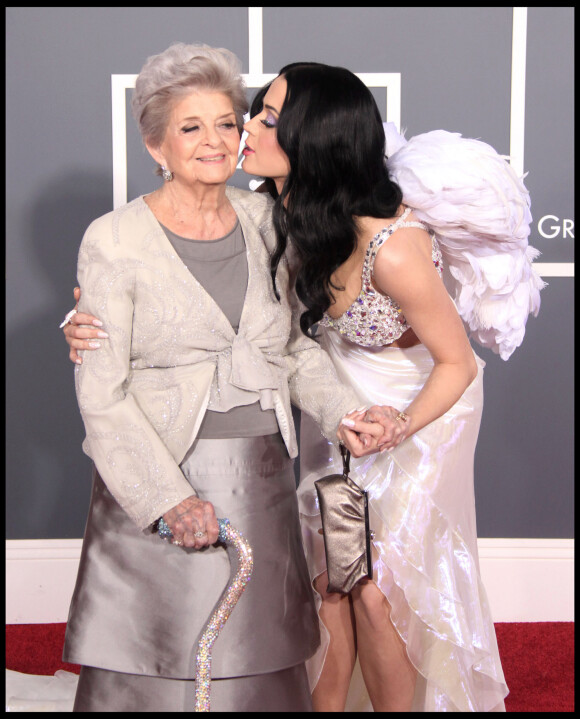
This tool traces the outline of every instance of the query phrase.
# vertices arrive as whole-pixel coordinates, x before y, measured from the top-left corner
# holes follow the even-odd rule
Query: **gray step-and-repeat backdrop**
[[[573,8],[242,8],[185,8],[7,7],[7,519],[9,539],[77,538],[83,535],[91,482],[91,462],[80,450],[84,433],[75,398],[72,366],[58,324],[72,304],[78,246],[87,224],[119,203],[156,188],[158,181],[126,109],[134,78],[146,58],[178,40],[228,47],[241,59],[251,92],[289,61],[311,60],[344,66],[359,74],[371,86],[385,118],[407,129],[407,136],[440,128],[481,139],[512,158],[515,167],[526,172],[534,220],[530,242],[542,251],[539,268],[547,282],[539,317],[529,319],[525,342],[507,363],[487,350],[478,350],[485,362],[485,406],[475,466],[479,537],[569,538],[573,536],[573,166]],[[238,170],[232,184],[248,188],[248,178]]]

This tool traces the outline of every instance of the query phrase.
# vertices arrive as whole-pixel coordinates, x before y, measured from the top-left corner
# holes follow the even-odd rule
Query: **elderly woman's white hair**
[[[182,43],[175,43],[163,52],[148,58],[137,79],[132,101],[132,110],[139,127],[143,140],[157,146],[163,141],[170,114],[174,104],[181,97],[196,89],[207,89],[225,94],[231,99],[235,113],[237,128],[241,132],[244,121],[243,116],[248,110],[245,84],[241,76],[241,63],[231,51],[223,48],[213,48],[207,45],[189,45]]]

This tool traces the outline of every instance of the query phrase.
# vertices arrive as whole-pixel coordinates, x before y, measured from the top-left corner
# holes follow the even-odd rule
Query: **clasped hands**
[[[380,451],[392,450],[402,442],[408,434],[409,428],[409,420],[402,418],[399,410],[390,406],[380,406],[376,405],[368,409],[355,410],[346,414],[341,421],[337,434],[339,441],[345,445],[353,457],[361,457]]]

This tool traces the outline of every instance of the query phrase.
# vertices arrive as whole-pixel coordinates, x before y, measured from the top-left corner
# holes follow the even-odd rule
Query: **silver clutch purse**
[[[328,577],[329,582],[327,591],[348,594],[359,580],[372,577],[371,541],[372,535],[369,525],[368,502],[368,493],[360,488],[349,476],[350,452],[341,445],[343,464],[343,473],[330,475],[314,482],[318,497],[322,520]]]

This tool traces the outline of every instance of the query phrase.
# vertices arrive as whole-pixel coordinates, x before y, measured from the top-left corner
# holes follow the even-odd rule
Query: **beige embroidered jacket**
[[[92,459],[111,493],[140,528],[146,527],[193,492],[178,466],[195,438],[207,407],[220,411],[259,400],[263,409],[273,408],[290,457],[298,454],[291,402],[314,418],[327,438],[333,441],[341,416],[358,404],[354,391],[341,385],[328,356],[298,328],[301,307],[293,290],[293,280],[287,257],[280,265],[276,279],[282,302],[275,299],[269,272],[269,256],[275,242],[271,216],[272,202],[269,197],[228,187],[227,194],[239,218],[246,243],[249,275],[245,302],[237,335],[216,303],[184,266],[142,196],[91,223],[81,243],[78,261],[78,279],[82,294],[79,309],[100,317],[109,336],[98,352],[84,352],[82,365],[76,367],[76,394],[87,434],[82,448]]]

